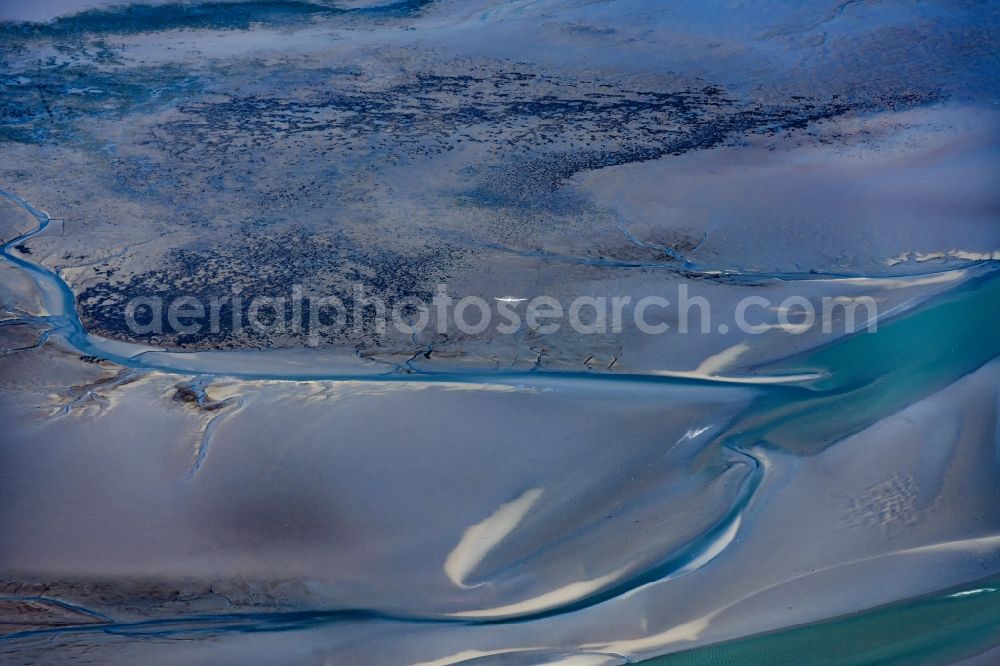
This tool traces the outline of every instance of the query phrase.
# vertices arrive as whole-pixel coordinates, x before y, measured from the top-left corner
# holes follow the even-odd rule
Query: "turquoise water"
[[[927,666],[952,663],[995,648],[1000,639],[1000,579],[990,579],[845,617],[669,655],[640,662],[648,666],[773,666],[809,664],[819,666]]]

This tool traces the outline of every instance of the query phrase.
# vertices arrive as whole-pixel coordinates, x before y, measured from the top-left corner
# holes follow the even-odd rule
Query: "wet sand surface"
[[[1000,317],[996,10],[957,3],[769,3],[723,8],[701,2],[396,2],[11,5],[0,11],[0,555],[0,660],[6,663],[557,664],[872,663],[989,663],[1000,641],[1000,486],[997,466]],[[429,300],[441,283],[457,298],[675,296],[681,287],[712,305],[712,326],[684,335],[676,309],[648,311],[669,332],[650,336],[630,320],[617,332],[377,331],[359,324],[312,338],[302,329],[137,332],[126,324],[125,307],[136,296],[329,295]],[[879,313],[855,326],[790,332],[777,305],[754,309],[755,333],[737,327],[730,315],[749,296],[821,306],[825,298],[871,299]]]

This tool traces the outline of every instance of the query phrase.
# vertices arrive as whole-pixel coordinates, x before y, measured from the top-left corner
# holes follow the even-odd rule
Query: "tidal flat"
[[[994,664],[1000,657],[1000,80],[1000,8],[984,3],[589,0],[330,0],[113,3],[102,0],[9,1],[0,6],[0,655],[2,663],[395,664]]]

